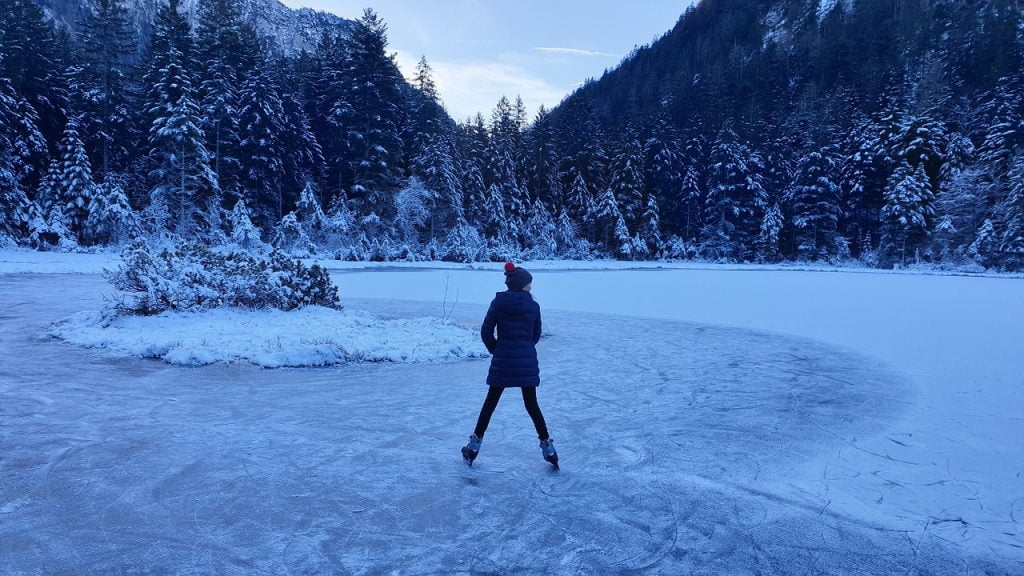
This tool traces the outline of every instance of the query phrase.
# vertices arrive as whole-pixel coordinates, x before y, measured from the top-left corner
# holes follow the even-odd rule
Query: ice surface
[[[726,270],[535,272],[535,293],[544,308],[547,337],[541,341],[541,404],[560,450],[563,472],[548,473],[521,402],[514,393],[501,400],[474,471],[462,466],[459,455],[483,398],[487,362],[265,370],[242,364],[189,368],[122,358],[41,337],[54,320],[101,306],[106,285],[98,276],[0,276],[0,571],[4,573],[406,573],[923,574],[1024,573],[1021,521],[1024,516],[1024,417],[1018,389],[1024,378],[1019,334],[1024,322],[1024,281],[988,278]],[[500,285],[500,271],[335,271],[346,308],[401,318],[440,315],[454,305],[454,321],[473,326]]]

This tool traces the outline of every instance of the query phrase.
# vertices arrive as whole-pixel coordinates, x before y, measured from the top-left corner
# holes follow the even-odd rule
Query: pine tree
[[[127,108],[127,80],[129,60],[135,51],[135,40],[132,36],[127,7],[123,0],[90,0],[90,8],[81,39],[88,65],[80,76],[78,91],[83,97],[80,106],[83,112],[84,126],[90,137],[90,142],[98,151],[101,179],[105,180],[108,172],[126,167],[130,151],[133,128]]]
[[[97,187],[88,207],[88,216],[81,236],[85,243],[100,245],[121,245],[137,237],[141,231],[137,215],[133,210],[121,185],[113,179],[110,179]]]
[[[558,249],[557,232],[556,226],[550,212],[544,203],[539,201],[531,205],[529,217],[525,225],[526,249],[530,259],[547,259],[555,257]]]
[[[631,239],[628,229],[619,207],[619,203],[612,188],[608,187],[601,193],[596,203],[594,214],[595,233],[606,252],[617,253],[623,245],[624,239]]]
[[[493,184],[487,190],[481,218],[484,233],[487,238],[498,240],[502,243],[506,243],[511,238],[518,233],[518,229],[510,229],[501,188],[497,184]]]
[[[201,117],[200,124],[205,136],[204,142],[212,158],[212,169],[223,190],[228,191],[232,190],[237,180],[240,167],[240,161],[237,155],[239,142],[237,117],[238,107],[238,98],[235,73],[222,57],[218,56],[209,62],[199,90],[201,97]]]
[[[4,242],[5,237],[12,240],[23,235],[25,222],[22,222],[22,214],[26,208],[28,201],[15,172],[14,144],[13,139],[16,126],[19,120],[15,93],[8,79],[0,74],[0,243]],[[0,64],[3,64],[3,45],[0,43]]]
[[[593,191],[605,189],[606,181],[606,172],[608,163],[605,146],[604,132],[595,112],[593,103],[587,94],[578,92],[568,98],[560,106],[559,120],[556,126],[558,148],[562,154],[562,161],[558,171],[570,179],[562,184],[569,190],[572,186],[572,182],[578,175],[582,177],[588,189]]]
[[[44,142],[55,142],[59,140],[66,122],[65,111],[68,106],[68,84],[64,74],[65,64],[53,25],[40,4],[34,0],[0,0],[0,42],[4,54],[0,61],[0,77],[8,77],[15,94],[31,111],[25,110],[20,114],[23,123],[31,122],[40,133]],[[34,188],[50,160],[44,149],[41,154],[34,154],[28,159],[36,178],[21,181],[24,187]]]
[[[453,158],[454,148],[451,142],[445,134],[434,133],[420,135],[423,144],[413,160],[413,173],[431,193],[429,232],[429,240],[466,221],[463,205],[462,189]]]
[[[593,220],[594,213],[596,212],[596,207],[594,199],[582,172],[578,172],[575,176],[572,181],[566,200],[566,208],[571,218],[576,222],[588,229]]]
[[[797,163],[795,178],[785,196],[785,201],[790,219],[797,231],[797,250],[801,257],[814,259],[835,253],[835,244],[838,223],[841,212],[839,186],[835,183],[836,169],[835,150],[830,146],[803,155]]]
[[[693,137],[688,140],[681,156],[681,180],[678,193],[674,198],[676,206],[683,211],[680,222],[684,238],[690,241],[695,240],[702,225],[703,203],[706,194],[705,190],[704,145],[702,138]]]
[[[162,224],[166,229],[188,238],[196,233],[212,233],[220,227],[220,188],[215,175],[209,167],[209,156],[203,141],[203,134],[199,127],[199,109],[193,97],[191,80],[181,64],[181,54],[172,46],[159,82],[152,91],[159,96],[157,104],[148,111],[154,119],[149,131],[149,155],[153,168],[150,173],[151,183],[150,202],[160,205],[169,220]]]
[[[210,70],[212,62],[219,60],[239,82],[243,82],[258,70],[263,56],[258,36],[252,24],[242,19],[239,0],[198,0],[196,45],[199,59],[206,64],[206,69]]]
[[[85,145],[79,135],[79,122],[77,117],[73,117],[68,120],[60,146],[59,168],[57,172],[55,202],[54,206],[59,208],[63,217],[63,221],[71,233],[78,237],[89,217],[89,205],[95,192],[95,185],[92,178],[92,167],[85,152]]]
[[[581,249],[583,244],[580,239],[577,226],[572,220],[564,207],[559,212],[557,220],[555,224],[555,237],[558,248],[558,255],[562,257],[575,258],[581,258],[585,255]]]
[[[439,94],[433,76],[432,69],[424,56],[422,56],[417,65],[416,72],[413,83],[426,100],[435,103],[440,101]]]
[[[712,258],[746,258],[759,230],[766,199],[760,176],[762,165],[759,157],[744,144],[740,143],[736,134],[729,129],[725,129],[720,134],[712,151],[705,205],[705,228],[703,234],[703,251]]]
[[[283,203],[286,209],[294,204],[303,188],[312,179],[319,174],[324,163],[323,152],[313,132],[298,94],[288,93],[281,95],[281,123],[278,136],[281,148],[282,176],[282,189]]]
[[[999,236],[995,229],[995,225],[991,219],[986,219],[980,228],[974,241],[968,250],[968,254],[978,262],[985,266],[990,266],[994,265],[996,261],[999,243]]]
[[[1024,266],[1024,154],[1018,154],[1014,159],[1008,176],[1009,180],[1009,192],[1002,204],[1001,210],[1005,224],[999,244],[999,251],[1004,260],[1004,264],[1012,268],[1018,269]]]
[[[249,213],[245,205],[244,200],[239,199],[232,210],[230,218],[231,228],[231,239],[234,243],[247,250],[260,250],[265,246],[261,239],[259,229],[254,226],[250,218]]]
[[[400,106],[402,77],[394,60],[387,53],[387,26],[373,10],[367,9],[351,31],[347,64],[344,73],[346,92],[334,108],[335,122],[346,131],[346,144],[350,153],[349,164],[352,180],[350,199],[362,214],[375,213],[386,216],[393,213],[391,197],[399,187],[402,168],[403,150],[400,132],[402,113]]]
[[[660,118],[644,146],[645,158],[645,188],[649,194],[654,194],[658,202],[678,209],[666,215],[666,222],[677,228],[679,227],[678,217],[685,208],[685,199],[681,203],[679,197],[683,182],[681,171],[682,162],[677,132],[664,118]]]
[[[780,207],[776,204],[772,204],[765,212],[760,226],[757,244],[758,256],[760,260],[771,262],[776,262],[779,258],[779,238],[784,225],[784,218]]]
[[[650,254],[655,255],[661,252],[663,242],[661,232],[660,211],[656,195],[649,192],[647,199],[640,229],[638,233],[640,238]]]
[[[303,228],[307,236],[315,243],[321,243],[329,228],[328,220],[318,199],[315,187],[312,182],[307,182],[300,195],[294,211],[296,218]]]
[[[643,154],[640,142],[628,130],[622,148],[614,158],[611,165],[609,185],[619,203],[624,220],[629,228],[636,229],[640,227],[644,209],[644,179]]]
[[[528,177],[526,184],[531,201],[541,201],[556,209],[560,209],[564,201],[560,193],[562,189],[558,180],[558,153],[555,140],[555,134],[550,112],[541,104],[533,123],[525,135],[526,156],[525,160]]]
[[[243,196],[257,226],[264,230],[269,230],[283,218],[285,208],[282,193],[283,157],[281,139],[284,112],[279,94],[266,74],[260,73],[250,77],[240,90],[240,109],[238,114],[239,134],[239,157],[244,159],[241,166],[239,178]]]
[[[885,223],[883,238],[881,247],[889,262],[897,261],[904,265],[908,255],[914,256],[914,250],[920,246],[929,231],[929,223],[934,213],[933,198],[922,163],[914,170],[905,160],[893,174],[885,192],[885,205],[882,210],[882,218]]]

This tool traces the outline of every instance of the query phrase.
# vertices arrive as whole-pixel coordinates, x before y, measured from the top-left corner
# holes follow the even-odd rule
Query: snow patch
[[[161,359],[171,364],[196,366],[224,362],[244,361],[266,368],[338,365],[353,362],[382,362],[405,363],[452,361],[488,356],[475,331],[458,326],[439,318],[383,319],[365,312],[340,311],[312,306],[293,311],[267,310],[219,309],[193,313],[166,313],[155,316],[112,316],[96,312],[82,312],[52,324],[49,335],[83,347],[106,349],[117,355]]]

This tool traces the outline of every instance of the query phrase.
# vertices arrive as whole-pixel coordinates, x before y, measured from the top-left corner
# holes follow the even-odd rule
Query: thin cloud
[[[549,53],[561,54],[578,56],[603,57],[613,58],[617,55],[601,52],[574,48],[558,47],[534,47],[533,50]]]

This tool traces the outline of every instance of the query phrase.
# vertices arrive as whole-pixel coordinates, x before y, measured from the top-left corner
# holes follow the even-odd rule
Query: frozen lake
[[[657,271],[535,272],[535,293],[545,312],[540,401],[559,448],[563,471],[548,472],[517,394],[502,399],[474,471],[458,457],[484,396],[487,362],[269,370],[239,364],[190,368],[111,356],[40,337],[53,320],[101,306],[108,287],[98,275],[7,275],[0,283],[0,573],[453,573],[941,574],[1024,573],[1024,405],[1021,401],[1024,281],[1013,279],[713,269]],[[345,306],[398,317],[452,314],[459,323],[476,327],[502,278],[498,271],[337,271]]]

